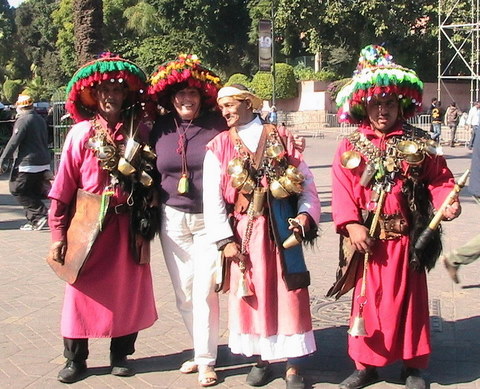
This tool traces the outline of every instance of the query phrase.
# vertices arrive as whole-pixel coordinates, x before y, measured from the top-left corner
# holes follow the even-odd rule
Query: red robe
[[[367,302],[364,308],[363,315],[368,336],[362,337],[349,336],[349,354],[353,360],[367,365],[384,366],[400,359],[405,360],[417,357],[425,357],[426,362],[431,351],[430,342],[428,295],[425,271],[414,271],[409,266],[409,238],[407,234],[398,239],[392,240],[375,240],[367,272],[366,289]],[[368,209],[368,203],[371,196],[371,189],[360,186],[360,179],[365,166],[364,160],[357,168],[349,170],[341,166],[340,159],[344,152],[354,148],[348,139],[344,139],[338,147],[333,164],[332,208],[334,222],[338,233],[346,235],[345,225],[354,222],[362,223],[362,211]],[[425,182],[432,197],[433,206],[437,209],[454,186],[453,176],[442,156],[427,156],[423,163],[423,169],[420,179]],[[402,194],[403,181],[397,177],[390,193],[386,195],[383,214],[401,214],[406,220],[409,211]],[[386,140],[393,135],[402,135],[401,127],[379,138],[371,127],[362,127],[358,129],[379,148],[384,150]],[[351,322],[357,316],[359,308],[357,298],[360,294],[363,266],[359,266],[352,305]],[[408,167],[408,163],[402,161],[404,172]]]

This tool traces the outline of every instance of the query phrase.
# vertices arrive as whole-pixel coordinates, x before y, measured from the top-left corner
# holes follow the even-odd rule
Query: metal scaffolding
[[[480,100],[479,91],[480,82],[479,78],[480,64],[480,26],[479,22],[480,8],[480,0],[438,0],[438,23],[439,27],[438,38],[438,78],[437,97],[441,99],[440,93],[442,85],[449,96],[448,85],[444,84],[444,80],[452,79],[457,80],[470,80],[470,102]]]

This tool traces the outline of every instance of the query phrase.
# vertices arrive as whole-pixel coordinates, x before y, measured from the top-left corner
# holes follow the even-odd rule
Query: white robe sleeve
[[[320,219],[320,215],[321,209],[316,187],[314,181],[313,175],[310,170],[306,163],[302,161],[298,167],[299,171],[304,175],[305,179],[303,186],[303,190],[298,199],[298,213],[305,212],[309,214],[316,223],[319,223]]]
[[[229,222],[225,202],[222,195],[221,186],[221,164],[217,157],[208,149],[204,159],[203,172],[203,203],[205,226],[208,239],[213,243],[232,237],[233,233]]]

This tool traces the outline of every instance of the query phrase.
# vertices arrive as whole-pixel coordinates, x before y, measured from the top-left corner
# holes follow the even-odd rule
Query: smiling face
[[[197,88],[187,87],[176,92],[172,97],[171,102],[181,119],[186,120],[191,120],[195,118],[199,115],[201,104],[201,95]]]
[[[376,130],[387,134],[395,125],[399,116],[399,105],[398,96],[389,94],[391,95],[381,95],[373,96],[367,104],[366,108],[367,110],[367,115],[372,127]]]
[[[232,97],[224,97],[218,100],[218,106],[221,111],[222,115],[225,119],[227,123],[228,127],[240,126],[248,123],[254,119],[254,115],[252,109],[252,103],[248,100],[238,100]]]
[[[106,117],[110,121],[117,120],[122,110],[123,104],[127,96],[127,91],[126,84],[115,82],[102,82],[94,89],[93,94],[97,101],[99,113]]]

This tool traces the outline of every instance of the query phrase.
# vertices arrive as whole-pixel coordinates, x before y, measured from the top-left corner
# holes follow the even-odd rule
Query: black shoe
[[[339,384],[339,389],[359,389],[371,384],[378,380],[378,374],[376,368],[367,368],[360,370],[356,370],[348,377],[344,381]]]
[[[263,366],[256,366],[258,365],[253,366],[246,379],[247,384],[251,386],[263,386],[267,384],[271,374],[270,364],[267,364]]]
[[[403,368],[401,374],[401,378],[405,380],[405,389],[425,389],[426,385],[425,380],[421,377],[421,373],[419,369],[413,368]]]
[[[304,389],[305,387],[304,379],[301,375],[295,374],[291,374],[285,377],[286,384],[286,389]]]
[[[132,376],[136,374],[136,371],[131,367],[130,367],[126,356],[123,357],[118,359],[111,359],[111,368],[112,366],[111,374],[116,376],[127,377]]]
[[[64,383],[73,383],[78,381],[83,378],[87,370],[87,366],[85,361],[77,362],[71,360],[67,360],[65,367],[61,369],[57,377],[57,380]]]

